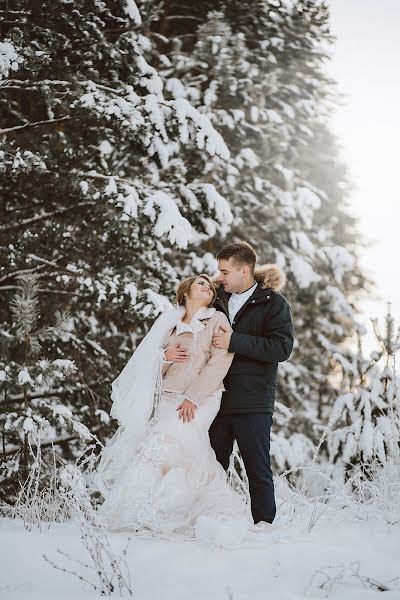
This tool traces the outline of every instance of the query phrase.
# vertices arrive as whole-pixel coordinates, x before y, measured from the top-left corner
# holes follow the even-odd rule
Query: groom
[[[209,430],[211,444],[221,465],[227,470],[235,438],[248,475],[252,515],[255,523],[262,521],[272,523],[276,513],[273,478],[270,461],[270,434],[273,416],[278,363],[288,359],[292,351],[294,334],[290,304],[280,292],[285,282],[285,276],[277,265],[266,265],[256,268],[257,256],[253,248],[246,241],[226,245],[217,255],[219,275],[216,281],[220,286],[214,307],[227,315],[233,329],[232,333],[222,328],[213,336],[213,345],[235,353],[232,364],[224,381],[225,391],[222,396],[221,407]]]

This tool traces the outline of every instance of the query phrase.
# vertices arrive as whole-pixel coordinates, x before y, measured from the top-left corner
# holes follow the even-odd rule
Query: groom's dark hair
[[[217,256],[217,260],[224,259],[229,260],[229,258],[232,258],[234,262],[242,266],[242,265],[247,264],[250,268],[252,274],[254,274],[255,267],[257,260],[257,255],[253,247],[248,243],[244,241],[239,241],[241,242],[232,243],[225,246],[218,252]]]

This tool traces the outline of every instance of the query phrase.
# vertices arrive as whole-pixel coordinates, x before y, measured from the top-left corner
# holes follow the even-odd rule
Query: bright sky
[[[355,214],[359,216],[361,232],[374,244],[362,251],[362,264],[376,282],[376,297],[368,298],[363,304],[365,315],[364,321],[367,325],[370,317],[383,316],[387,300],[392,301],[392,313],[400,322],[400,194],[399,190],[400,158],[400,0],[331,0],[332,32],[337,38],[333,52],[332,73],[342,92],[346,94],[345,106],[339,108],[333,122],[333,126],[341,141],[343,156],[350,169],[350,175],[355,186],[351,199]],[[367,346],[372,342],[369,335]]]

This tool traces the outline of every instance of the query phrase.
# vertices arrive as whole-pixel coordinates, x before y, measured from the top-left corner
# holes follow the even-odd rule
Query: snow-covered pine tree
[[[278,263],[286,271],[288,282],[284,293],[292,304],[295,322],[296,344],[290,361],[281,365],[276,416],[278,433],[272,435],[272,452],[278,466],[282,469],[306,462],[322,429],[321,422],[327,418],[321,408],[334,402],[336,390],[330,379],[332,368],[331,356],[350,333],[354,323],[354,290],[362,284],[344,200],[338,183],[331,197],[333,181],[337,175],[337,150],[333,144],[326,147],[322,155],[314,151],[322,134],[326,132],[333,91],[332,82],[323,70],[331,41],[328,5],[324,2],[271,0],[262,2],[204,2],[190,15],[184,0],[172,2],[151,27],[165,39],[155,38],[162,53],[160,71],[172,98],[184,97],[195,103],[200,112],[208,115],[223,136],[230,151],[230,159],[225,162],[216,157],[206,160],[193,149],[192,172],[200,179],[208,178],[231,203],[235,218],[229,240],[246,239],[256,247],[262,261]],[[201,245],[205,254],[205,269],[210,264],[209,251],[213,253],[225,242],[218,233]],[[199,249],[193,248],[194,260],[199,264]]]
[[[226,161],[230,153],[209,119],[184,98],[170,99],[164,95],[164,83],[150,62],[152,46],[147,23],[153,13],[150,3],[145,6],[143,20],[133,0],[81,0],[59,3],[10,0],[0,11],[0,28],[3,40],[0,47],[0,119],[1,125],[0,170],[2,194],[2,222],[0,226],[0,291],[6,298],[17,289],[16,275],[29,269],[40,277],[38,292],[43,314],[54,314],[57,309],[70,311],[69,332],[60,348],[49,341],[48,355],[71,356],[78,368],[71,376],[75,384],[73,404],[82,411],[89,430],[106,421],[110,403],[110,384],[126,362],[140,337],[174,294],[174,288],[186,259],[186,249],[191,240],[219,231],[226,232],[232,217],[228,204],[208,180],[191,176],[191,156],[184,149],[196,147],[199,154],[217,155]],[[0,305],[0,322],[11,324],[6,301]]]
[[[352,191],[347,167],[341,160],[338,140],[330,129],[330,116],[337,108],[337,95],[330,95],[324,104],[324,114],[311,120],[308,125],[312,134],[307,151],[298,155],[296,161],[298,170],[320,190],[324,191],[324,199],[319,210],[314,214],[314,228],[325,237],[320,248],[330,260],[331,283],[324,291],[323,286],[317,286],[315,300],[309,303],[305,323],[306,328],[314,327],[317,334],[318,344],[310,343],[304,350],[305,363],[312,366],[312,370],[319,373],[319,390],[318,417],[326,423],[337,394],[336,386],[332,385],[335,362],[332,356],[341,352],[346,338],[352,338],[357,326],[359,300],[371,291],[373,284],[361,270],[359,258],[364,242],[361,236],[357,221],[352,213],[349,199]]]
[[[377,461],[383,465],[389,456],[399,464],[400,446],[400,399],[399,395],[400,377],[397,371],[396,359],[400,348],[400,326],[397,330],[389,306],[384,321],[383,333],[381,333],[377,320],[373,320],[375,334],[379,350],[372,352],[368,359],[364,355],[362,341],[365,329],[357,332],[357,351],[347,352],[348,356],[336,355],[341,376],[341,392],[333,406],[331,418],[332,429],[327,438],[327,446],[330,462],[334,465],[333,476],[342,482],[352,475],[356,469],[368,476],[368,471],[371,464]]]
[[[6,322],[1,325],[0,390],[0,423],[2,442],[0,457],[0,500],[12,502],[19,490],[19,484],[26,480],[39,452],[42,462],[47,467],[40,474],[45,478],[52,470],[54,455],[48,460],[46,453],[54,448],[56,460],[65,461],[60,450],[60,445],[69,443],[73,457],[73,448],[93,441],[92,434],[81,421],[80,409],[71,402],[72,395],[65,395],[62,401],[51,392],[67,391],[69,378],[77,369],[74,361],[64,358],[52,358],[47,355],[46,348],[49,341],[57,342],[68,333],[68,314],[55,311],[52,325],[45,323],[38,296],[39,278],[37,274],[28,272],[17,276],[17,291],[10,302],[9,309],[12,322],[10,327]]]

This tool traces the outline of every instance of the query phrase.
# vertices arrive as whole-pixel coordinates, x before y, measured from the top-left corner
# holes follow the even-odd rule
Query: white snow
[[[33,385],[33,382],[29,373],[27,369],[25,368],[23,368],[18,374],[18,383],[19,385],[23,385],[27,383],[29,383]]]
[[[137,287],[133,282],[129,282],[131,283],[126,284],[124,290],[124,292],[130,295],[132,305],[136,304],[137,300],[137,296],[138,292]]]
[[[129,18],[133,20],[134,21],[136,25],[140,25],[142,22],[141,16],[137,6],[134,0],[125,0],[125,6],[124,11],[128,14]]]
[[[304,223],[307,228],[310,229],[312,228],[313,213],[320,208],[321,204],[321,200],[318,195],[307,187],[298,187],[296,190],[296,201],[298,208],[298,212]]]
[[[111,419],[109,413],[108,413],[105,411],[100,409],[96,409],[95,411],[95,415],[98,416],[101,422],[106,424],[110,424]]]
[[[211,107],[213,103],[216,103],[218,98],[217,93],[218,86],[218,82],[216,81],[210,81],[209,86],[205,92],[204,95],[204,106],[209,107]]]
[[[218,266],[218,262],[213,254],[207,251],[204,255],[200,256],[193,252],[191,252],[190,255],[192,267],[194,273],[204,273],[217,274]]]
[[[180,248],[186,248],[192,236],[192,227],[189,221],[181,215],[176,203],[164,191],[158,191],[146,198],[146,204],[143,211],[155,224],[155,236],[160,237],[167,235],[172,244],[176,244]]]
[[[91,92],[87,92],[80,97],[80,101],[83,106],[83,107],[87,108],[94,107],[96,104],[94,94]]]
[[[65,417],[69,419],[73,417],[72,411],[67,407],[61,404],[58,404],[54,406],[53,405],[52,410],[55,415],[59,415]]]
[[[187,95],[186,89],[180,80],[176,78],[168,78],[165,87],[166,91],[169,91],[174,99],[179,98],[185,98]]]
[[[312,258],[315,254],[315,247],[305,232],[300,231],[296,232],[291,230],[290,235],[293,247],[303,252]]]
[[[140,73],[142,75],[156,76],[157,72],[155,68],[150,65],[149,64],[146,60],[143,55],[138,55],[136,58],[136,63]]]
[[[359,519],[347,509],[334,509],[319,503],[308,508],[298,507],[299,516],[289,513],[284,497],[279,500],[280,519],[261,534],[256,534],[246,547],[231,550],[214,549],[193,541],[170,541],[159,539],[132,538],[128,547],[127,556],[133,587],[133,597],[142,600],[229,600],[264,600],[271,598],[278,600],[292,600],[326,598],[330,600],[367,600],[382,599],[382,592],[367,584],[366,577],[387,585],[391,591],[385,592],[384,600],[398,600],[400,596],[399,573],[400,525],[389,525],[381,519]],[[73,564],[58,552],[58,548],[76,560],[88,562],[88,556],[81,542],[79,528],[72,522],[56,524],[26,531],[21,520],[2,518],[0,522],[1,539],[0,560],[2,567],[1,590],[5,599],[20,600],[41,600],[53,598],[60,600],[87,600],[100,597],[86,584],[73,575],[56,570],[44,560],[43,555],[62,567],[71,569],[87,577],[89,573],[79,564]],[[120,553],[128,538],[128,534],[110,534],[112,549]],[[308,533],[307,526],[318,517],[315,527]]]
[[[353,268],[354,260],[350,253],[343,247],[339,246],[333,246],[331,247],[323,247],[322,249],[328,258],[330,262],[335,275],[336,280],[340,283],[342,282],[342,278],[345,272],[350,270]]]
[[[197,183],[195,184],[190,184],[188,187],[195,192],[202,192],[205,196],[210,209],[215,212],[215,215],[218,222],[224,225],[230,225],[233,221],[233,215],[229,204],[225,198],[220,195],[213,184],[203,183]]]
[[[158,101],[157,95],[150,93],[145,98],[144,105],[149,117],[150,121],[155,125],[156,129],[160,132],[162,138],[166,143],[168,140],[168,136],[165,127],[165,119],[164,112],[161,105]]]
[[[277,193],[277,198],[283,208],[282,213],[285,216],[289,218],[296,218],[296,214],[295,203],[292,194],[288,191],[281,191]]]
[[[260,163],[258,158],[254,151],[251,148],[247,147],[246,148],[242,148],[236,157],[235,161],[238,167],[241,169],[245,166],[249,167],[250,169],[254,169],[259,166]]]
[[[106,156],[112,153],[114,149],[113,147],[108,140],[102,140],[100,144],[99,145],[99,153]]]
[[[62,369],[68,369],[77,370],[77,368],[73,360],[65,359],[56,359],[52,361],[51,360],[51,364],[58,367]]]
[[[81,181],[79,184],[80,187],[82,191],[82,193],[86,195],[88,191],[89,187],[89,185],[87,181]]]
[[[176,113],[176,115],[179,125],[180,138],[183,144],[189,140],[189,135],[187,119],[190,119],[194,124],[196,128],[196,141],[197,145],[200,149],[205,148],[210,155],[217,155],[226,160],[230,157],[230,153],[222,137],[213,127],[210,120],[206,115],[202,114],[195,108],[184,98],[178,98],[170,102]]]
[[[145,77],[140,78],[139,83],[148,90],[150,94],[153,94],[161,98],[163,87],[163,82],[161,78],[157,75],[153,75],[153,76],[149,78]]]
[[[34,422],[32,418],[28,416],[28,417],[25,418],[23,424],[23,430],[27,433],[35,430],[35,426]]]
[[[253,105],[252,105],[250,109],[250,117],[253,122],[257,122],[259,118],[259,110],[257,106]]]
[[[160,294],[159,294],[148,288],[144,290],[144,293],[147,297],[147,302],[142,311],[143,315],[146,317],[152,315],[157,316],[162,313],[166,310],[172,308],[172,305],[168,298]]]
[[[104,355],[102,356],[107,356],[107,352],[96,342],[95,341],[88,338],[85,338],[85,342],[89,345],[99,354]]]
[[[294,119],[296,115],[294,110],[293,107],[285,103],[282,103],[282,107],[283,111],[290,119]]]
[[[7,42],[0,42],[0,80],[8,77],[10,71],[14,71],[18,70],[19,65],[24,61],[23,57],[19,55],[12,43],[5,41]]]
[[[300,203],[304,206],[308,206],[316,210],[320,208],[321,201],[318,195],[314,192],[308,188],[304,187],[298,187],[296,191],[297,191],[297,196]]]
[[[112,116],[120,122],[122,126],[127,128],[136,133],[138,129],[145,124],[144,117],[137,108],[138,100],[142,101],[133,91],[131,87],[127,87],[127,97],[117,96],[110,97],[97,87],[95,83],[91,81],[86,81],[88,91],[81,96],[72,106],[79,103],[83,107],[96,112],[98,116],[104,118],[105,114],[109,119]]]
[[[43,170],[47,170],[47,166],[40,156],[28,150],[22,151],[18,148],[13,158],[12,166],[12,170],[15,172],[19,170],[26,170],[34,168]]]
[[[281,470],[283,471],[286,465],[289,465],[291,469],[300,465],[309,463],[314,451],[314,446],[311,440],[301,433],[295,433],[288,437],[281,431],[277,433],[271,433],[271,454]]]
[[[331,297],[333,304],[333,310],[338,313],[343,312],[350,317],[352,317],[353,313],[352,307],[350,306],[341,290],[334,286],[327,286],[326,290]]]
[[[120,194],[118,195],[118,199],[122,199],[124,207],[124,213],[129,217],[136,219],[138,215],[138,208],[141,203],[139,195],[135,188],[127,184],[123,184],[122,188],[123,187],[126,193],[125,197]]]
[[[283,120],[279,114],[275,110],[269,109],[266,112],[267,115],[269,120],[270,121],[277,124],[282,124],[283,122]]]
[[[310,263],[300,256],[293,256],[290,261],[290,268],[293,275],[297,283],[300,288],[304,289],[308,287],[313,283],[315,283],[321,280],[321,276],[316,273],[313,269]]]
[[[115,177],[111,176],[108,178],[108,182],[104,190],[105,195],[114,195],[118,193]]]

